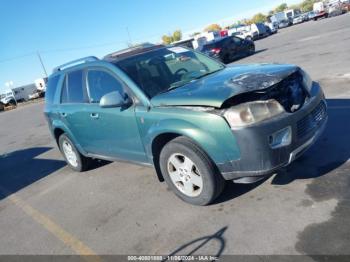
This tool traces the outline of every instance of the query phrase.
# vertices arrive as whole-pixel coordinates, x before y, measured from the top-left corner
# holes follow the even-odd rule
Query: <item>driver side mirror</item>
[[[126,93],[124,97],[117,91],[113,91],[104,95],[100,100],[100,104],[99,102],[100,107],[104,108],[121,107],[127,105],[129,105],[131,102],[130,98],[129,98]]]

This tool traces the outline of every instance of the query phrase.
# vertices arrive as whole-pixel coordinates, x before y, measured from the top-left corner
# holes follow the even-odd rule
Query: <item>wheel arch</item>
[[[66,134],[69,138],[74,144],[77,149],[82,155],[87,156],[87,152],[83,149],[74,136],[64,125],[60,124],[60,122],[53,121],[52,126],[52,134],[55,140],[57,145],[59,146],[58,140],[59,138],[62,134]]]
[[[160,169],[159,160],[160,153],[162,149],[167,143],[176,138],[183,135],[173,132],[165,132],[167,133],[162,133],[156,136],[152,141],[151,149],[152,155],[152,159],[157,176],[159,181],[163,183],[164,179]]]
[[[186,137],[194,143],[206,153],[212,162],[216,165],[220,163],[226,162],[228,159],[224,149],[221,147],[219,142],[206,131],[201,129],[193,124],[186,121],[180,120],[165,120],[164,123],[159,123],[149,129],[145,137],[146,153],[150,161],[154,166],[156,170],[158,178],[161,182],[164,180],[160,171],[159,166],[159,157],[161,150],[167,143],[176,138],[180,136]]]
[[[54,129],[53,133],[55,140],[58,146],[59,137],[63,134],[66,132],[62,129],[62,128],[58,127]]]

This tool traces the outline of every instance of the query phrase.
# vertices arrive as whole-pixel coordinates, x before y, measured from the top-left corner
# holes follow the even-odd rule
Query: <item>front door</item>
[[[104,95],[117,90],[124,97],[128,92],[127,88],[112,72],[99,68],[87,70],[86,79],[90,102],[86,109],[86,115],[90,118],[87,134],[88,141],[84,146],[88,152],[93,154],[136,161],[142,162],[146,162],[147,160],[143,144],[141,140],[138,127],[135,116],[135,104],[126,107],[102,108],[99,105],[100,100]]]

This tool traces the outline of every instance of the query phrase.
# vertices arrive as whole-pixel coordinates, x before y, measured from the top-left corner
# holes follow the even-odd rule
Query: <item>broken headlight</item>
[[[229,124],[232,128],[239,127],[243,127],[251,125],[273,117],[282,113],[285,112],[282,106],[274,99],[271,99],[266,101],[259,101],[249,102],[237,105],[230,108],[225,111],[223,115]]]
[[[303,80],[303,84],[305,88],[306,88],[308,93],[310,94],[311,92],[313,82],[311,78],[307,72],[301,69],[300,68],[301,75],[302,73]]]

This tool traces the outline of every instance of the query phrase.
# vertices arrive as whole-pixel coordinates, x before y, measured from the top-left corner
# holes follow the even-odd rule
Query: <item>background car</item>
[[[283,20],[279,23],[278,27],[281,29],[281,28],[285,28],[290,26],[290,24],[288,20]]]
[[[253,41],[249,40],[244,40],[238,37],[232,36],[230,37],[222,38],[222,39],[208,43],[202,46],[203,47],[198,50],[224,63],[229,63],[238,58],[250,55],[255,53],[255,45]]]
[[[314,19],[316,15],[314,11],[310,11],[309,13],[308,11],[308,16],[309,20],[310,20]]]
[[[270,32],[272,33],[270,34],[274,34],[278,32],[278,24],[276,23],[268,23],[264,25],[268,27]]]
[[[231,34],[231,36],[235,36],[245,40],[254,40],[258,39],[259,35],[258,32],[254,31],[255,32],[243,30],[242,31],[238,31]]]
[[[299,15],[301,16],[295,16],[293,19],[293,24],[297,24],[305,22],[304,21],[304,20],[303,16]]]
[[[336,5],[329,7],[328,13],[328,17],[332,17],[337,16],[343,14],[343,11],[341,7],[342,6]]]

